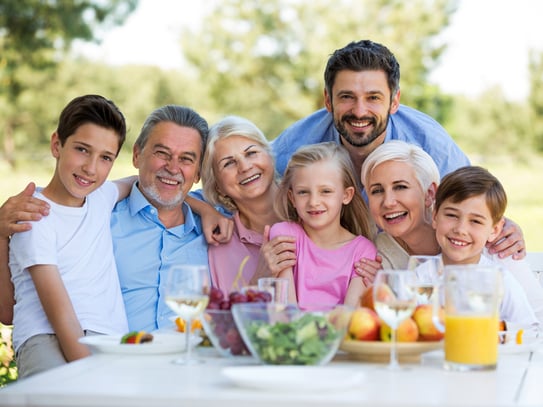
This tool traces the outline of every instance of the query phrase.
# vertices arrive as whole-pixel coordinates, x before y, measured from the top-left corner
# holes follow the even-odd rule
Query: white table
[[[445,371],[439,358],[427,358],[423,363],[409,365],[409,370],[398,372],[389,372],[380,365],[347,360],[343,354],[322,369],[339,368],[347,370],[357,369],[366,372],[366,379],[357,387],[349,390],[320,392],[287,392],[255,390],[234,386],[221,372],[222,367],[240,364],[257,364],[251,357],[245,357],[228,359],[218,357],[213,350],[197,349],[205,358],[207,363],[188,367],[170,364],[175,355],[147,355],[143,356],[99,354],[17,382],[0,390],[0,406],[135,406],[156,407],[165,406],[268,407],[309,406],[365,406],[380,407],[391,406],[414,407],[437,406],[543,406],[543,353],[534,352],[531,361],[528,353],[500,356],[498,369],[494,371],[461,373]]]

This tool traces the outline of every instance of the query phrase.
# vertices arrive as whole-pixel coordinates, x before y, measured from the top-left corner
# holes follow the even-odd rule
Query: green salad
[[[289,322],[277,322],[272,325],[264,321],[254,321],[249,324],[247,331],[254,348],[262,361],[272,364],[305,365],[314,365],[335,349],[335,343],[341,339],[338,330],[323,316],[307,314],[296,320]]]

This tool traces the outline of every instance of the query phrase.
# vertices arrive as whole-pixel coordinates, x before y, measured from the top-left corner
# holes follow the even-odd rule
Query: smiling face
[[[358,71],[343,70],[337,73],[331,95],[325,90],[325,104],[327,108],[333,115],[335,125],[345,146],[364,147],[371,144],[377,146],[383,142],[386,132],[389,115],[395,113],[399,106],[400,92],[396,93],[392,99],[387,80],[386,74],[382,70]]]
[[[119,148],[119,137],[113,130],[88,123],[78,127],[75,132],[67,138],[63,146],[61,145],[58,134],[54,133],[51,139],[51,150],[53,155],[57,160],[55,173],[52,180],[43,192],[45,196],[62,205],[76,207],[82,205],[86,196],[101,186],[107,178],[114,162]]]
[[[134,166],[139,169],[139,188],[147,199],[158,209],[170,209],[180,205],[191,188],[199,179],[199,165],[201,157],[201,137],[196,129],[180,126],[172,122],[160,122],[153,128],[142,151],[134,145],[133,158]]]
[[[454,204],[450,199],[446,199],[435,213],[433,219],[433,226],[436,231],[436,237],[442,250],[444,264],[477,264],[486,242],[495,240],[501,230],[503,221],[493,224],[492,216],[484,195],[477,195]]]
[[[368,178],[367,190],[370,213],[378,226],[393,237],[403,239],[418,228],[430,223],[430,218],[425,219],[425,213],[432,204],[432,188],[428,191],[423,191],[412,166],[404,162],[396,161],[386,161],[374,167]]]
[[[274,181],[274,164],[272,158],[263,147],[253,140],[242,136],[232,136],[216,141],[213,163],[217,186],[220,194],[228,196],[239,206],[248,201],[260,198],[265,196],[271,200],[273,197],[268,196]]]
[[[296,210],[304,228],[308,234],[312,231],[332,230],[340,225],[340,219],[342,206],[350,202],[354,193],[354,187],[344,188],[342,173],[338,165],[329,160],[325,160],[308,165],[304,167],[297,168],[293,174],[290,189],[288,193],[289,199]]]

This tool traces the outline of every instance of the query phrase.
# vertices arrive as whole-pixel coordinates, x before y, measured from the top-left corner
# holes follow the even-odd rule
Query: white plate
[[[121,344],[120,342],[122,335],[95,335],[82,337],[78,340],[89,347],[93,353],[137,354],[154,354],[177,353],[185,350],[185,339],[184,335],[176,333],[161,333],[155,332],[153,335],[153,341],[141,344]],[[201,342],[201,338],[193,335],[191,338],[191,346],[193,347],[197,345]]]
[[[537,342],[533,342],[529,343],[517,344],[512,342],[504,344],[498,346],[498,354],[509,354],[528,353],[537,350],[541,345],[541,341]]]
[[[353,369],[337,368],[326,366],[241,366],[223,368],[221,373],[239,386],[262,390],[277,391],[320,391],[341,390],[353,387],[359,385],[365,377],[364,373]]]
[[[538,332],[537,330],[532,330],[526,329],[522,336],[522,344],[517,344],[516,339],[517,331],[505,332],[500,332],[500,335],[506,335],[506,343],[498,346],[499,353],[504,354],[512,354],[525,353],[537,350],[543,343],[543,334]]]

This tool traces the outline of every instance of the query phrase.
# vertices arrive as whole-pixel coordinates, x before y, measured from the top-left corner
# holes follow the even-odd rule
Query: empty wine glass
[[[198,359],[191,358],[191,332],[192,322],[194,318],[202,314],[208,303],[209,299],[209,292],[210,284],[208,267],[203,265],[177,265],[171,267],[168,272],[165,288],[165,302],[177,315],[185,321],[185,346],[186,351],[184,357],[174,360],[173,363],[180,364],[192,364],[201,363],[202,361]]]
[[[392,370],[399,370],[399,365],[396,352],[396,331],[401,322],[410,317],[417,305],[417,298],[414,286],[416,283],[416,276],[413,271],[405,270],[380,270],[377,274],[373,286],[374,307],[379,316],[391,329],[391,344],[390,361],[387,367]]]
[[[433,298],[433,293],[438,293],[438,286],[442,280],[444,267],[442,261],[441,256],[417,255],[413,255],[409,257],[407,268],[415,272],[417,279],[417,300],[418,304],[429,304]]]

